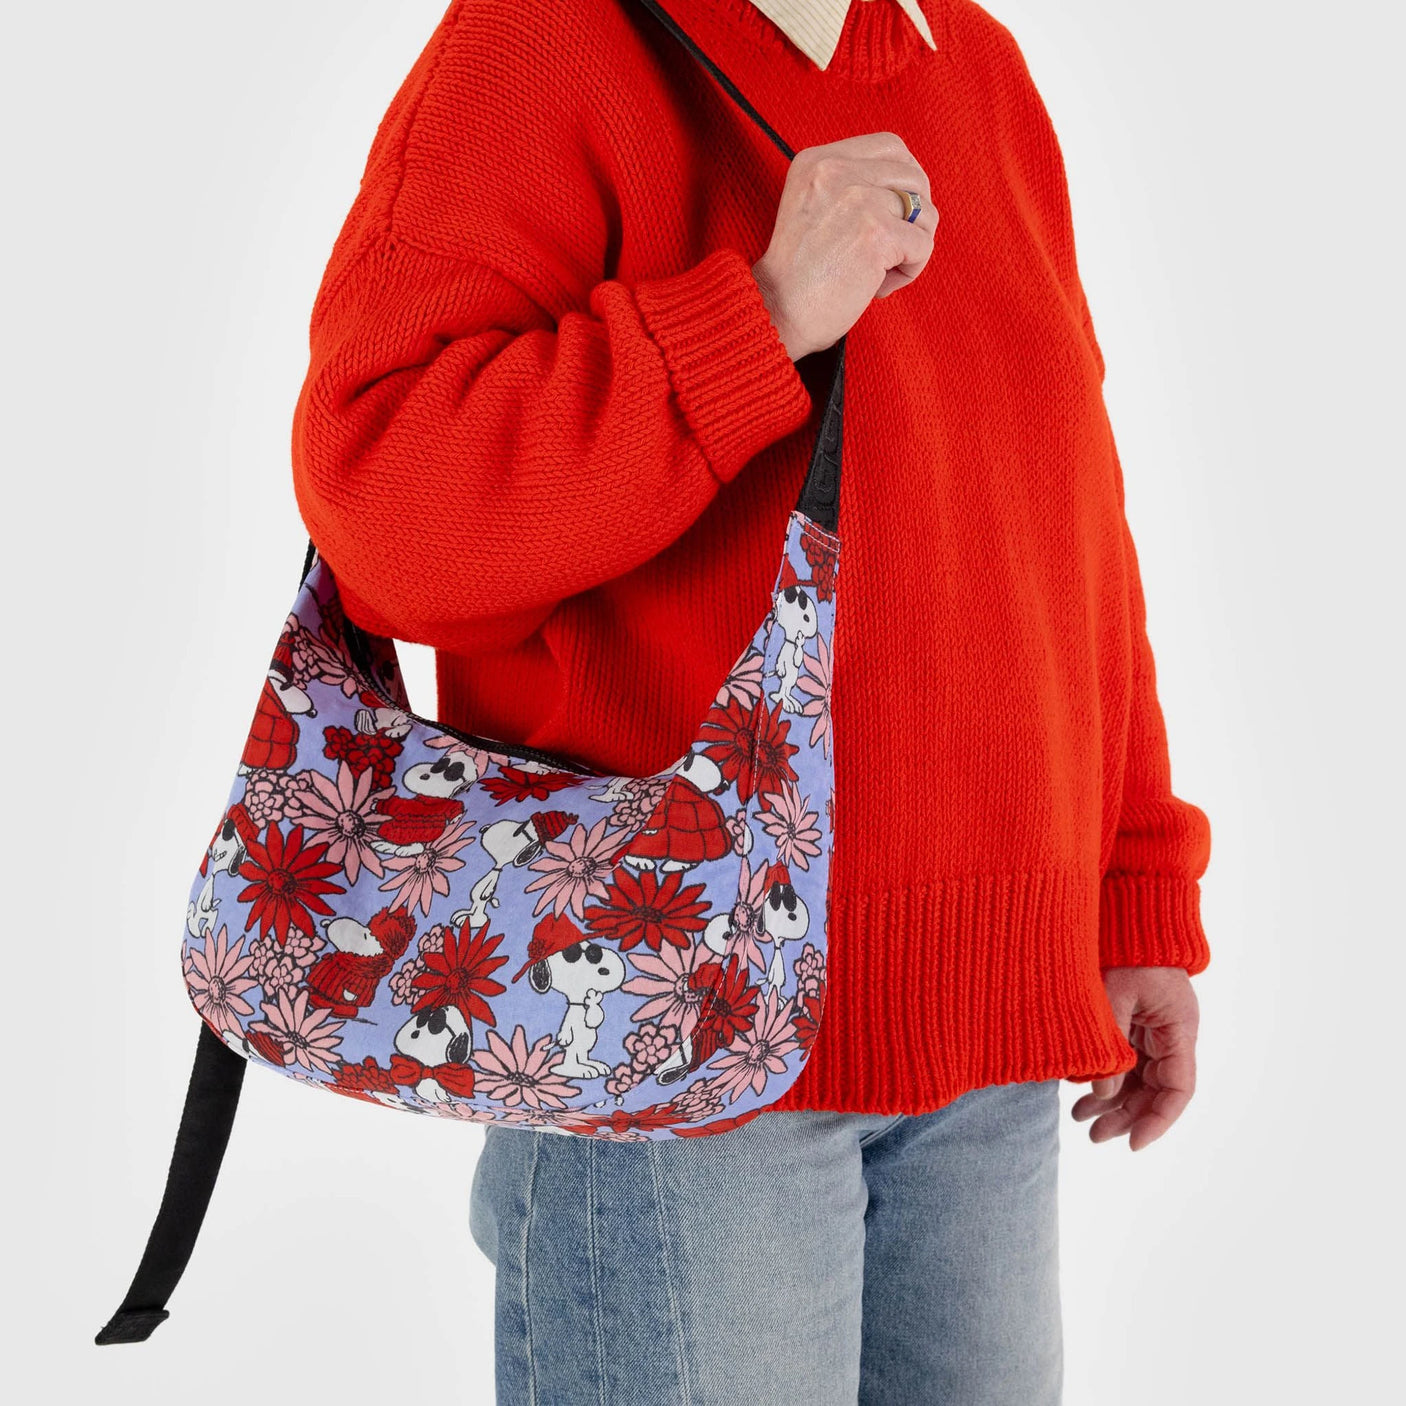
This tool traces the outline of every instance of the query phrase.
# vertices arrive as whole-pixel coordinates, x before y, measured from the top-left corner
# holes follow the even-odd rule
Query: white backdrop
[[[186,888],[237,756],[305,543],[290,489],[288,442],[313,294],[379,117],[448,0],[248,0],[240,5],[75,2],[21,7],[7,19],[4,64],[6,335],[4,339],[6,669],[9,1116],[4,1271],[7,1383],[23,1402],[236,1403],[258,1384],[279,1399],[491,1401],[491,1273],[467,1233],[467,1191],[481,1131],[376,1113],[254,1072],[204,1236],[169,1323],[143,1348],[90,1346],[134,1269],[161,1186],[197,1026],[181,986],[178,953]],[[1400,114],[1387,109],[1405,39],[1398,6],[1238,0],[992,0],[1021,43],[1060,134],[1069,173],[1081,268],[1103,349],[1179,792],[1211,815],[1214,851],[1203,894],[1215,961],[1198,983],[1204,1010],[1202,1089],[1181,1127],[1146,1153],[1092,1146],[1065,1124],[1063,1252],[1070,1404],[1385,1401],[1400,1324],[1396,1001],[1402,988],[1401,433]],[[412,698],[434,708],[426,657],[410,661]],[[238,1352],[214,1315],[239,1311]]]

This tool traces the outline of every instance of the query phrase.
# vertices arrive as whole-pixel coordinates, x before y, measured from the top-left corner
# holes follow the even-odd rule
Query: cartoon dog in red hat
[[[549,913],[536,924],[528,949],[527,959],[511,979],[515,982],[530,969],[530,986],[541,995],[555,989],[565,997],[568,1006],[554,1042],[566,1051],[564,1060],[553,1067],[555,1074],[588,1079],[609,1074],[610,1066],[589,1057],[597,1041],[597,1032],[604,1019],[602,995],[623,985],[626,964],[619,954],[582,934],[568,918]]]
[[[360,1009],[372,1003],[378,985],[406,950],[415,933],[414,921],[407,912],[386,908],[373,915],[366,925],[346,915],[322,920],[325,935],[335,950],[320,957],[310,969],[305,980],[311,1006],[327,1008],[339,1018],[355,1018]]]
[[[280,639],[266,677],[254,718],[241,758],[239,771],[261,770],[286,771],[296,761],[300,732],[296,716],[315,717],[316,711],[310,696],[294,682],[293,656],[290,638],[286,634]]]
[[[200,866],[200,873],[206,877],[199,895],[187,906],[187,931],[194,937],[204,936],[213,931],[218,915],[218,901],[213,897],[216,874],[237,875],[247,855],[247,844],[258,837],[258,828],[241,801],[232,805],[214,834]]]
[[[489,908],[499,906],[496,890],[500,875],[506,866],[524,867],[540,856],[547,841],[555,839],[578,820],[577,814],[551,810],[534,813],[524,822],[506,818],[490,823],[478,835],[480,847],[493,861],[492,867],[470,889],[470,908],[454,912],[450,923],[457,928],[467,922],[472,933],[489,921]]]

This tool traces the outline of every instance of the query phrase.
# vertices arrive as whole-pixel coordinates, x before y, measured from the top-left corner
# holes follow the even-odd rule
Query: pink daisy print
[[[299,990],[293,997],[286,991],[280,992],[274,1003],[265,1002],[260,1005],[266,1019],[252,1023],[250,1030],[268,1035],[283,1048],[287,1056],[311,1072],[331,1072],[340,1061],[336,1054],[345,1022],[332,1018],[327,1009],[309,1009],[307,990]]]
[[[474,841],[468,832],[474,820],[460,820],[448,828],[434,841],[415,854],[391,856],[385,862],[387,870],[392,871],[378,889],[396,893],[395,907],[404,907],[408,910],[418,907],[427,916],[434,895],[447,896],[450,890],[447,874],[463,867],[465,861],[456,857],[458,852]]]
[[[560,1110],[523,1106],[502,1109],[498,1117],[494,1121],[512,1125],[532,1127],[543,1130],[558,1131],[562,1117],[571,1115],[574,1110]]]
[[[342,865],[350,885],[355,884],[363,866],[378,878],[384,876],[380,858],[370,846],[377,827],[389,817],[373,812],[377,799],[393,794],[393,789],[374,790],[373,770],[368,767],[356,776],[345,761],[339,761],[336,782],[316,771],[308,772],[310,790],[302,799],[302,821],[305,833],[327,846],[327,860]]]
[[[714,1060],[712,1066],[714,1087],[719,1094],[726,1094],[732,1103],[749,1089],[757,1093],[764,1091],[769,1075],[785,1073],[785,1057],[799,1048],[793,1017],[794,1004],[790,997],[781,1005],[778,991],[772,986],[767,991],[751,1025],[734,1039],[724,1054]]]
[[[807,696],[800,714],[814,719],[808,743],[812,747],[819,741],[827,758],[831,755],[832,738],[831,715],[832,656],[829,643],[823,635],[818,635],[815,640],[817,651],[815,655],[803,654],[804,672],[795,685],[796,691]]]
[[[216,935],[207,937],[201,948],[187,948],[186,978],[192,1001],[200,1015],[218,1031],[240,1034],[242,1017],[253,1015],[253,1006],[243,999],[244,993],[258,985],[258,981],[248,975],[252,962],[252,956],[241,954],[242,938],[232,951],[228,945],[228,929],[222,925]]]
[[[681,1034],[688,1034],[696,1023],[698,1011],[705,993],[692,979],[698,967],[714,958],[711,951],[698,942],[682,948],[663,943],[660,952],[638,949],[628,954],[628,961],[640,974],[625,981],[620,989],[631,994],[649,998],[630,1014],[633,1022],[657,1021],[661,1025],[678,1027]]]
[[[566,1106],[566,1100],[581,1093],[579,1088],[552,1071],[565,1058],[564,1051],[553,1048],[553,1036],[544,1034],[528,1049],[524,1027],[517,1025],[509,1043],[491,1028],[486,1031],[487,1045],[475,1052],[473,1063],[483,1076],[475,1085],[477,1091],[510,1107],[561,1108]]]
[[[809,809],[809,797],[802,798],[797,784],[793,781],[785,781],[780,792],[765,794],[759,816],[761,826],[774,841],[780,862],[808,870],[810,858],[819,857],[821,832],[817,825],[819,813]]]
[[[583,906],[587,897],[608,900],[607,878],[614,866],[613,857],[625,832],[609,827],[609,817],[603,817],[588,831],[578,822],[566,837],[546,841],[544,854],[528,866],[540,875],[525,886],[525,892],[541,891],[534,910],[534,917],[550,907],[556,916],[562,916],[569,907],[578,920],[584,921]]]
[[[479,1123],[488,1123],[497,1121],[492,1111],[477,1108],[471,1103],[452,1099],[447,1101],[436,1101],[428,1110],[432,1116],[441,1118]]]
[[[745,855],[750,853],[753,845],[753,835],[749,825],[747,808],[739,808],[731,817],[724,818],[724,826],[732,838],[732,847],[735,853]]]
[[[762,953],[758,943],[771,940],[763,937],[762,916],[767,886],[767,864],[764,859],[754,871],[744,857],[741,863],[738,896],[731,913],[731,934],[728,951],[729,955],[736,955],[745,965],[765,969],[769,961]]]
[[[716,698],[717,706],[725,708],[730,698],[735,698],[747,707],[751,707],[760,699],[763,683],[763,656],[759,651],[749,648],[745,656],[739,661],[718,691]]]

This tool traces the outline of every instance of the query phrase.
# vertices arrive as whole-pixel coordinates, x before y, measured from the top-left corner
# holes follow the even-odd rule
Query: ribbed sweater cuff
[[[770,317],[749,262],[736,250],[723,246],[683,273],[635,285],[636,302],[649,333],[661,348],[681,408],[714,474],[724,483],[733,479],[753,456],[807,422],[812,400]]]
[[[1168,875],[1107,874],[1101,883],[1099,921],[1099,955],[1102,968],[1122,966],[1180,966],[1193,975],[1206,967],[1211,957],[1200,917],[1200,883]]]

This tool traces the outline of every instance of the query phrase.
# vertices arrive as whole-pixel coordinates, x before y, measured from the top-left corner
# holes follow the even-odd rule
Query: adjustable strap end
[[[99,1332],[94,1339],[96,1345],[102,1346],[123,1343],[135,1343],[147,1340],[159,1325],[170,1316],[169,1309],[120,1309]]]

